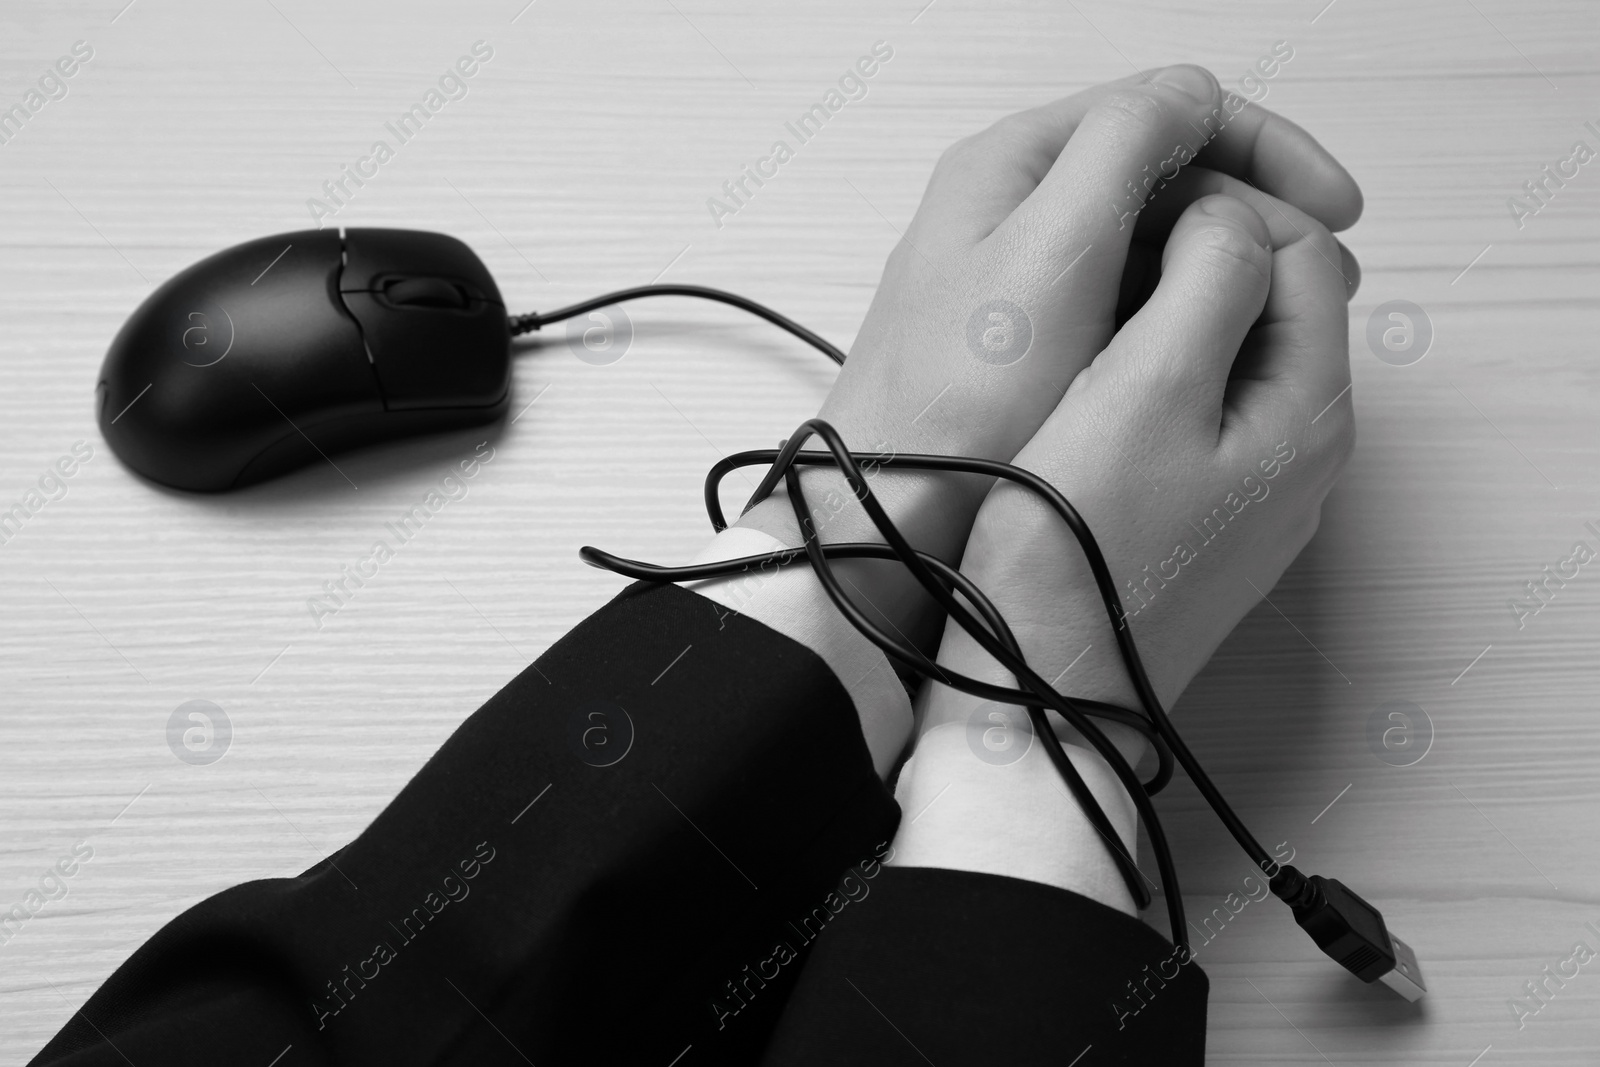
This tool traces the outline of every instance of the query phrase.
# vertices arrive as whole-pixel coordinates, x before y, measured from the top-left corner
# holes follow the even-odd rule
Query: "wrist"
[[[948,559],[958,559],[990,483],[976,476],[909,470],[889,470],[868,460],[860,465],[869,489],[899,531],[916,549]],[[819,540],[827,543],[854,541],[884,543],[884,539],[843,473],[834,467],[801,467],[800,476],[805,505]],[[734,520],[733,525],[755,528],[797,547],[802,541],[797,519],[785,485],[781,481],[771,495]]]
[[[1104,702],[1140,713],[1141,705],[1125,674],[1111,671],[1084,672],[1081,665],[1089,656],[1084,653],[1076,664],[1068,664],[1069,655],[1030,656],[1028,662],[1048,682],[1055,678],[1054,688],[1068,698]],[[1018,682],[961,629],[950,623],[937,661],[939,665],[984,682],[1012,687]],[[925,732],[937,727],[970,722],[979,706],[1012,708],[1019,717],[1026,714],[1021,705],[996,705],[945,686],[929,684],[919,711],[919,728]],[[1136,729],[1103,719],[1091,719],[1129,767],[1137,770],[1143,761],[1155,753],[1150,742]],[[1074,746],[1100,757],[1097,749],[1060,714],[1046,706],[1045,714],[1057,738],[1066,746]],[[1042,668],[1040,661],[1070,666],[1070,670]]]
[[[911,735],[912,721],[910,701],[883,653],[840,616],[803,560],[782,566],[770,561],[726,577],[700,581],[689,587],[715,604],[725,627],[729,616],[740,615],[751,618],[805,646],[822,659],[851,698],[860,721],[864,741],[880,776],[887,777]],[[786,542],[751,528],[731,527],[718,534],[690,563],[707,563],[768,554],[792,547]]]
[[[873,494],[900,532],[914,548],[948,560],[958,559],[987,487],[979,478],[897,470],[886,476],[882,467],[863,463],[863,473]],[[846,595],[884,629],[932,656],[937,645],[942,612],[911,574],[897,560],[833,560],[832,566]],[[828,468],[813,468],[801,472],[804,503],[817,536],[822,543],[869,542],[882,544],[885,540],[839,470]],[[795,548],[804,542],[786,487],[781,486],[735,521],[734,527],[756,530]]]
[[[1054,511],[1025,492],[1003,484],[990,494],[975,520],[961,569],[991,600],[1012,630],[1030,667],[1060,693],[1142,712],[1142,702],[1121,654],[1116,631],[1080,543]],[[1163,705],[1170,707],[1197,668],[1182,651],[1183,635],[1164,612],[1140,612],[1137,600],[1127,609],[1144,666]],[[939,662],[998,684],[1014,684],[1009,675],[961,627],[947,626]],[[1118,572],[1114,545],[1101,544],[1114,575]]]
[[[1082,894],[1131,915],[1137,911],[1109,850],[1114,846],[1132,852],[1136,841],[1136,812],[1107,763],[1095,752],[1072,742],[1063,744],[1067,755],[1108,818],[1121,841],[1114,844],[1104,840],[1076,802],[1037,738],[1032,737],[1023,708],[993,717],[975,705],[973,720],[946,722],[923,731],[895,789],[905,817],[895,840],[895,865],[958,869],[1028,880]]]

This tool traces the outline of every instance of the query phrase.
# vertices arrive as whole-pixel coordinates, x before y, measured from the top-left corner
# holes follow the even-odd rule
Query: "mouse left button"
[[[292,233],[250,241],[197,262],[164,283],[134,311],[109,348],[100,378],[98,421],[109,445],[129,466],[158,481],[187,490],[227,489],[254,457],[289,435],[306,438],[311,456],[332,425],[384,410],[358,327],[336,295],[342,252],[337,232],[329,230]]]

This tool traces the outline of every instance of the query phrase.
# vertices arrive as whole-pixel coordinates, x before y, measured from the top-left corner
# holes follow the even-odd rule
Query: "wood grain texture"
[[[1519,230],[1504,201],[1600,122],[1600,10],[1584,0],[1034,3],[901,0],[798,5],[674,0],[323,4],[292,0],[224,7],[192,0],[27,1],[0,13],[0,102],[16,98],[76,39],[91,41],[96,56],[0,155],[0,503],[8,506],[78,439],[96,455],[0,552],[0,910],[18,902],[81,839],[95,855],[0,951],[0,1059],[25,1061],[134,947],[184,907],[239,880],[296,873],[358,832],[465,715],[622,583],[577,563],[583,542],[663,560],[688,556],[705,536],[697,484],[717,454],[769,444],[815,410],[834,373],[824,361],[736,311],[661,301],[634,307],[634,347],[611,367],[581,363],[553,336],[518,360],[514,424],[346,456],[327,466],[221,499],[166,493],[129,476],[99,440],[90,408],[95,375],[111,335],[153,284],[217,247],[310,224],[305,202],[476,39],[496,52],[473,82],[336,217],[343,224],[407,225],[456,233],[480,250],[513,304],[534,308],[657,277],[727,286],[771,303],[845,345],[942,147],[1005,113],[1148,65],[1198,60],[1230,81],[1281,38],[1296,48],[1267,101],[1318,134],[1365,187],[1367,214],[1346,239],[1365,271],[1350,317],[1360,444],[1311,548],[1231,638],[1177,708],[1178,723],[1257,833],[1370,896],[1423,959],[1432,993],[1418,1008],[1346,979],[1272,905],[1251,906],[1200,952],[1212,980],[1212,1063],[1594,1064],[1600,1048],[1600,973],[1585,969],[1519,1030],[1506,1002],[1600,923],[1600,572],[1585,571],[1520,631],[1507,602],[1600,520],[1600,362],[1596,358],[1600,170],[1585,169]],[[704,203],[878,39],[896,54],[854,103],[719,230]],[[316,629],[304,602],[488,435],[496,457],[351,603]],[[1215,908],[1249,870],[1189,786],[1178,783],[1163,800],[1193,914]],[[1425,307],[1437,339],[1420,364],[1392,368],[1366,349],[1367,317],[1391,298]],[[1368,716],[1393,699],[1415,701],[1433,720],[1432,750],[1416,767],[1387,766],[1367,746]],[[235,730],[227,757],[207,767],[180,763],[166,745],[168,715],[191,698],[224,707]]]

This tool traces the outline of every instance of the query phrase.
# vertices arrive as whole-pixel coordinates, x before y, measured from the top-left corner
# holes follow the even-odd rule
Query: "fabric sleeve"
[[[1179,1067],[1203,1064],[1208,980],[1197,964],[1141,921],[1075,893],[1016,878],[933,868],[885,867],[819,937],[767,1051],[762,1067],[893,1067],[1025,1065],[1116,1064]]]
[[[912,721],[911,701],[885,654],[842,616],[804,559],[788,566],[764,565],[741,575],[703,581],[691,586],[696,592],[734,612],[761,622],[811,649],[829,665],[854,702],[867,746],[880,776],[887,778],[910,736]],[[735,525],[722,531],[690,562],[704,563],[769,553],[790,547],[771,535]]]
[[[118,969],[33,1062],[40,1065],[335,1064],[748,1064],[757,1061],[796,977],[805,942],[786,933],[790,920],[834,895],[841,870],[886,852],[900,814],[874,770],[850,697],[820,657],[778,632],[677,587],[636,585],[584,622],[468,718],[387,808],[350,844],[300,877],[249,882],[209,898],[175,918]]]

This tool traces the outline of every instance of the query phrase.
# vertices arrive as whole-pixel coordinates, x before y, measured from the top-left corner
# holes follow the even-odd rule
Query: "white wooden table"
[[[846,345],[941,148],[1002,114],[1145,66],[1199,60],[1230,81],[1281,38],[1296,50],[1267,98],[1344,158],[1368,194],[1365,220],[1346,237],[1366,275],[1350,314],[1360,445],[1312,546],[1178,705],[1178,722],[1263,840],[1291,842],[1306,866],[1361,888],[1421,954],[1432,992],[1419,1008],[1344,978],[1275,907],[1248,908],[1200,956],[1212,979],[1210,1048],[1214,1063],[1592,1064],[1600,1054],[1600,963],[1581,970],[1520,1031],[1507,1003],[1600,923],[1600,567],[1585,570],[1520,631],[1508,602],[1600,521],[1596,282],[1600,165],[1583,169],[1519,230],[1505,201],[1600,123],[1600,9],[1581,0],[1114,4],[890,0],[746,6],[699,1],[386,3],[17,0],[0,13],[0,104],[10,105],[79,39],[95,54],[0,152],[0,510],[18,500],[79,440],[95,453],[0,551],[0,911],[24,902],[59,859],[76,873],[0,947],[0,1058],[25,1061],[134,947],[183,908],[239,880],[297,873],[359,831],[463,717],[621,583],[576,561],[583,542],[659,559],[684,558],[703,538],[698,479],[718,454],[768,444],[815,410],[834,373],[820,357],[732,310],[662,301],[631,307],[637,338],[620,363],[592,367],[555,342],[518,358],[514,423],[339,458],[272,484],[215,499],[160,491],[129,476],[99,438],[90,408],[97,369],[113,332],[153,285],[202,255],[250,237],[311,225],[306,203],[477,40],[494,58],[332,221],[450,231],[482,253],[512,305],[535,309],[656,277],[726,286],[766,300]],[[855,102],[719,229],[704,203],[879,39],[895,52]],[[495,458],[349,605],[316,629],[305,601],[486,437]],[[1182,782],[1163,800],[1193,914],[1218,906],[1249,866]],[[1378,361],[1363,340],[1373,308],[1397,298],[1421,305],[1437,333],[1427,358],[1404,368]],[[222,707],[233,729],[225,757],[205,766],[180,761],[168,745],[168,718],[190,699]],[[1382,762],[1366,733],[1375,708],[1411,700],[1432,720],[1431,749],[1412,767]]]

